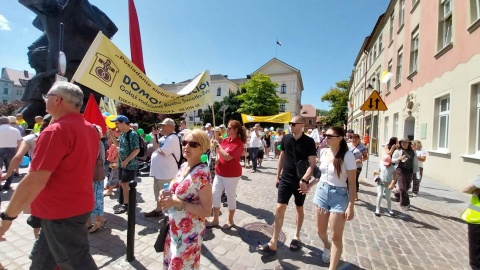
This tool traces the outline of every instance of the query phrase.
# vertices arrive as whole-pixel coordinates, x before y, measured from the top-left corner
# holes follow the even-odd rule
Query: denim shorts
[[[313,201],[317,206],[326,210],[329,212],[338,213],[344,213],[346,210],[349,202],[348,195],[348,191],[347,187],[339,187],[330,185],[326,182],[320,181],[317,185]]]

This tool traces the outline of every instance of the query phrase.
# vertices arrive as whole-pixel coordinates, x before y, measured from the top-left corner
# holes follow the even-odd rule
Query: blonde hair
[[[202,152],[206,152],[210,147],[210,139],[205,131],[201,129],[196,128],[196,129],[191,130],[188,132],[184,134],[184,139],[187,135],[191,134],[195,141],[199,143],[201,148]]]
[[[413,142],[416,146],[418,149],[422,149],[422,145],[421,141],[417,140],[413,140]]]

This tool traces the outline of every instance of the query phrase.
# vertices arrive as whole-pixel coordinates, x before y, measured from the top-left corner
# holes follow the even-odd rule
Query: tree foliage
[[[246,92],[236,97],[241,101],[240,109],[236,110],[240,113],[257,116],[262,116],[275,115],[279,113],[280,105],[281,103],[285,103],[289,102],[285,99],[278,97],[276,89],[278,84],[271,81],[269,76],[259,73],[253,75],[246,83],[240,86],[242,88],[246,90]]]
[[[14,113],[16,111],[22,108],[23,108],[24,104],[22,101],[16,100],[11,103],[7,104],[2,103],[1,105],[0,103],[0,115],[7,116],[12,116]]]
[[[237,120],[242,122],[241,118],[241,114],[236,111],[240,108],[241,102],[237,97],[246,91],[245,89],[241,89],[236,92],[231,92],[220,102],[214,102],[213,106],[215,113],[215,125],[219,125],[223,123],[223,112],[218,111],[224,104],[229,106],[225,112],[225,124],[226,126],[229,120]],[[213,123],[212,111],[212,107],[209,105],[207,109],[204,110],[201,116],[203,123]]]
[[[325,116],[329,113],[328,112],[327,110],[320,109],[316,109],[316,115],[319,116]]]
[[[336,87],[332,87],[327,93],[322,96],[321,100],[330,102],[331,108],[324,119],[322,119],[326,124],[326,126],[342,126],[346,123],[348,115],[348,108],[349,90],[348,92],[349,82],[345,80],[343,81],[336,82]]]
[[[154,124],[162,121],[166,118],[172,118],[177,125],[177,129],[180,122],[183,113],[171,114],[159,114],[146,111],[139,109],[123,104],[119,104],[117,107],[117,113],[125,116],[133,123],[138,123],[140,128],[144,129],[146,133],[150,132],[152,129]]]

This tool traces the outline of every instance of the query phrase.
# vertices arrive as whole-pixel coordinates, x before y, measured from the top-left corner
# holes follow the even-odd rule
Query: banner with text
[[[212,102],[212,95],[210,89],[210,75],[208,70],[200,74],[177,93],[173,93],[165,90],[155,84],[134,64],[105,36],[99,32],[74,75],[72,80],[92,89],[101,94],[111,99],[117,100],[121,103],[147,111],[166,114],[178,113],[201,109],[207,104]]]
[[[277,115],[269,116],[255,116],[243,114],[241,114],[242,119],[243,123],[258,122],[282,123],[286,123],[290,122],[292,118],[290,112],[286,112]]]

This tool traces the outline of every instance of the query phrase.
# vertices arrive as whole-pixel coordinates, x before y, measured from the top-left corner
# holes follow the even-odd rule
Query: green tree
[[[327,110],[320,109],[316,109],[316,115],[319,116],[325,116],[329,113],[328,112]]]
[[[240,113],[257,116],[262,116],[275,115],[279,113],[280,105],[282,103],[287,103],[288,101],[279,97],[278,97],[276,89],[278,84],[271,81],[269,76],[259,73],[252,76],[245,84],[241,85],[241,88],[245,88],[246,92],[236,97],[241,101],[240,109],[236,110]]]
[[[236,92],[231,92],[220,102],[214,102],[213,106],[215,111],[215,125],[219,125],[223,123],[223,112],[218,111],[224,104],[229,106],[225,112],[225,124],[226,126],[229,120],[237,120],[241,122],[241,114],[237,111],[240,107],[241,101],[238,99],[236,97],[247,91],[245,89],[241,89]],[[207,109],[204,110],[201,116],[203,123],[213,123],[212,111],[212,107],[209,105]]]
[[[328,112],[325,119],[326,126],[343,126],[346,122],[348,115],[348,108],[349,90],[348,92],[349,82],[345,80],[343,81],[336,82],[336,87],[332,87],[327,93],[322,96],[321,100],[330,102],[331,108]]]

